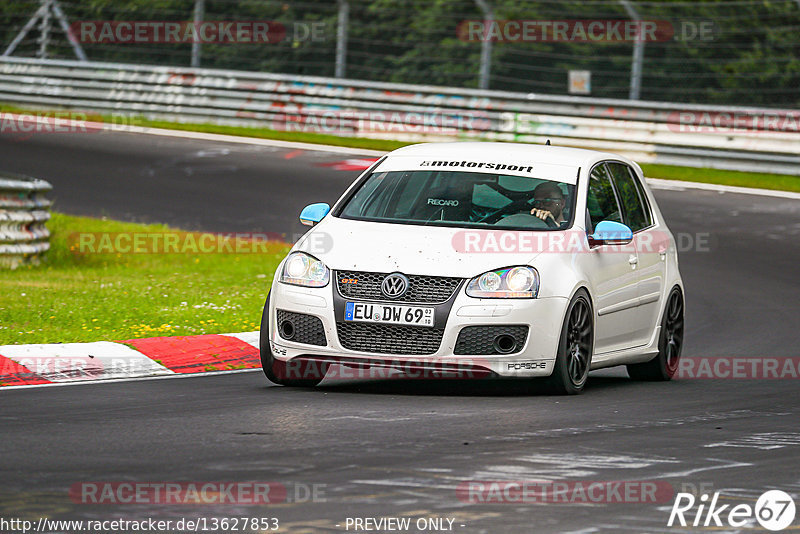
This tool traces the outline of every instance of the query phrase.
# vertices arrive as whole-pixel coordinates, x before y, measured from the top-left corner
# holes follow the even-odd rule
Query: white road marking
[[[673,180],[669,180],[650,178],[646,178],[649,185],[655,189],[672,190],[681,191],[687,189],[695,189],[713,191],[724,193],[729,193],[744,194],[785,198],[800,200],[800,193],[785,191],[754,188],[722,185],[697,182],[692,182]]]
[[[253,332],[231,333],[224,334],[220,334],[224,336],[233,337],[242,341],[258,349],[260,348],[259,345],[260,342],[259,337],[259,331],[255,331]]]
[[[299,149],[344,154],[382,156],[386,151],[373,150],[320,144],[296,142],[259,138],[179,130],[137,126],[131,126],[89,121],[80,121],[64,118],[58,118],[59,127],[81,128],[85,130],[99,130],[112,132],[141,134],[180,138],[263,146],[292,149]],[[21,114],[7,113],[6,116],[11,120],[25,120],[52,126],[53,118],[44,116],[31,114]]]
[[[750,467],[754,464],[721,459],[709,458],[705,460],[710,463],[713,462],[717,462],[717,465],[712,465],[701,467],[675,472],[665,472],[658,474],[657,478],[661,479],[668,478],[685,478],[696,474],[702,472],[713,470],[744,467]]]
[[[568,453],[563,454],[555,453],[536,453],[517,457],[510,460],[515,464],[495,465],[486,465],[470,474],[464,480],[502,480],[511,479],[560,480],[572,478],[585,479],[596,476],[602,471],[628,469],[636,470],[663,464],[674,464],[679,463],[678,459],[659,457],[637,457],[629,455],[616,455]]]
[[[293,149],[373,156],[382,156],[387,152],[383,151],[326,145],[233,136],[226,135],[152,128],[130,128],[130,132],[137,133],[213,141],[248,144]],[[800,200],[800,193],[784,191],[693,182],[647,178],[648,184],[657,189],[670,189],[674,190],[695,189],[714,191],[722,193],[731,193],[778,197]]]
[[[267,139],[198,132],[185,131],[143,127],[129,127],[123,132],[144,134],[222,142],[266,146],[290,149],[297,149],[345,154],[379,156],[384,155],[384,151],[338,146]]]
[[[708,444],[704,446],[708,448],[722,447],[749,448],[763,450],[770,450],[782,448],[789,446],[796,446],[800,445],[800,433],[788,432],[772,432],[768,433],[759,433],[727,441]]]

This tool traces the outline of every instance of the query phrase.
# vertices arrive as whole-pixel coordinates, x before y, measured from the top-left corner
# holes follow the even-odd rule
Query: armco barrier
[[[64,108],[115,115],[122,127],[128,115],[182,122],[200,122],[406,140],[482,139],[542,143],[549,138],[553,144],[599,149],[621,153],[644,162],[800,175],[800,110],[740,108],[546,95],[412,85],[250,72],[6,57],[0,60],[0,101],[26,108]]]
[[[19,175],[0,173],[0,267],[8,267],[15,268],[25,262],[37,262],[41,254],[49,249],[49,232],[45,225],[46,221],[50,219],[49,209],[51,202],[43,196],[53,187],[46,181]]]

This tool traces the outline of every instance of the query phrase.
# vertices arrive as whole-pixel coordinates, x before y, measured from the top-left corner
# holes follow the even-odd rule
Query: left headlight
[[[535,268],[525,266],[516,266],[487,272],[469,281],[465,292],[469,296],[479,298],[536,298],[539,287],[539,275]]]
[[[312,256],[301,252],[295,252],[288,257],[283,266],[279,281],[284,283],[301,286],[310,287],[323,287],[327,285],[330,279],[330,270],[326,265]]]

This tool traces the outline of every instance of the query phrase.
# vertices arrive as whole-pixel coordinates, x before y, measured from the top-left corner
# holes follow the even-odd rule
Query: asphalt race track
[[[288,233],[303,231],[296,217],[308,199],[300,191],[332,203],[353,178],[351,173],[333,172],[325,164],[340,162],[354,156],[321,152],[305,152],[242,144],[200,142],[177,138],[131,134],[86,133],[82,134],[42,134],[28,138],[0,135],[0,153],[3,171],[23,173],[49,180],[54,187],[55,210],[73,214],[107,216],[129,221],[166,223],[183,229],[228,232],[266,231]]]
[[[720,493],[721,504],[751,504],[769,488],[800,496],[800,389],[798,380],[679,380],[668,383],[635,383],[619,369],[594,372],[584,394],[573,398],[541,395],[524,383],[446,381],[360,381],[331,383],[310,391],[271,386],[259,371],[215,376],[0,391],[0,517],[92,519],[210,517],[277,517],[283,532],[345,532],[347,518],[381,517],[450,518],[454,532],[695,532],[713,528],[667,528],[673,498],[644,503],[474,503],[456,492],[467,481],[652,481],[669,484],[674,491]],[[323,165],[353,157],[328,153],[118,133],[85,135],[41,135],[25,140],[0,138],[2,170],[30,174],[52,182],[57,211],[139,221],[166,222],[183,228],[222,231],[269,231],[290,235],[301,230],[296,216],[303,205],[316,201],[333,201],[356,174]],[[683,240],[680,259],[687,300],[685,356],[799,357],[800,293],[800,202],[787,199],[697,191],[656,190],[656,196],[673,232]],[[286,486],[290,502],[267,506],[88,505],[71,502],[67,492],[72,484],[90,481],[273,481]],[[306,501],[306,489],[316,487],[318,498]]]

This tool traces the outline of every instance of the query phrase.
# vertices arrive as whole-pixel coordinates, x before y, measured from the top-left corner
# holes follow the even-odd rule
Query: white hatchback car
[[[486,375],[519,378],[546,377],[551,388],[561,393],[578,393],[584,388],[589,370],[625,364],[632,379],[669,380],[676,372],[682,347],[684,299],[675,242],[636,163],[613,154],[571,148],[504,143],[428,143],[401,148],[386,155],[363,173],[334,205],[312,204],[302,211],[300,221],[313,226],[279,265],[265,306],[261,326],[261,358],[265,374],[274,383],[297,386],[316,386],[333,364],[350,369],[394,369],[417,377]]]

